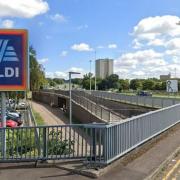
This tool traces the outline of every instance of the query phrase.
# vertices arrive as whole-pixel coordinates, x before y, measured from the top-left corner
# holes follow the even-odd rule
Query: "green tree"
[[[155,82],[153,80],[147,79],[142,82],[143,90],[154,90]]]
[[[138,79],[132,79],[130,82],[130,88],[134,90],[137,90],[142,89],[142,81]]]
[[[64,84],[64,79],[58,78],[54,78],[53,81],[57,84]]]
[[[129,80],[125,79],[127,80],[121,79],[119,81],[120,86],[119,90],[121,91],[122,90],[129,90]]]
[[[32,91],[37,90],[43,87],[47,82],[45,76],[45,74],[43,66],[38,63],[36,56],[36,52],[31,45],[30,50],[30,54],[29,52],[30,56],[29,58],[30,60],[30,90]]]

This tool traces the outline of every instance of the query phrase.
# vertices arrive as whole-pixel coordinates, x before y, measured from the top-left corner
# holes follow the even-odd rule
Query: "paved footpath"
[[[63,125],[68,123],[69,122],[68,118],[64,115],[63,111],[59,108],[53,108],[48,105],[37,102],[31,101],[33,109],[40,114],[43,119],[44,120],[46,125]]]
[[[103,176],[97,179],[100,180],[139,180],[143,179],[153,172],[168,156],[170,156],[173,151],[179,147],[180,143],[180,126],[179,124],[175,131],[170,133],[146,152],[142,155],[125,166],[120,165],[114,168],[109,172]],[[73,174],[58,168],[27,168],[23,166],[19,168],[15,165],[15,167],[10,169],[7,167],[2,169],[2,164],[0,164],[0,180],[11,180],[9,179],[18,180],[37,180],[41,179],[56,180],[56,179],[61,180],[70,180],[74,179],[83,180],[88,180],[89,178],[82,176]],[[45,117],[47,118],[47,114],[51,113],[55,110],[47,110],[51,107],[44,105],[40,104],[39,106],[43,106],[43,111]],[[51,119],[48,118],[48,122],[51,123]],[[58,122],[59,124],[59,119]],[[62,122],[63,124],[63,119]]]

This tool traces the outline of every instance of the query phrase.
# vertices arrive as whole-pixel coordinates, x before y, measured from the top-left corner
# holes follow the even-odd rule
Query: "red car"
[[[12,120],[6,120],[6,127],[12,127],[10,128],[17,127],[18,126],[17,122],[16,122]],[[2,122],[0,122],[0,127],[2,127]]]

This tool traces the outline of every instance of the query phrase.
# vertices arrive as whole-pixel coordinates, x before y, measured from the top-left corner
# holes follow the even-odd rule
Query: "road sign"
[[[166,83],[166,88],[167,92],[172,93],[178,92],[178,81],[176,80],[167,80]]]
[[[27,31],[25,30],[9,29],[0,29],[0,91],[22,91],[26,90],[29,82],[28,79],[28,54]]]

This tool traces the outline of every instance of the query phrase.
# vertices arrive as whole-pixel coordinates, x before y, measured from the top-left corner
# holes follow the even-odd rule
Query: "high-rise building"
[[[101,78],[103,79],[112,74],[113,74],[113,59],[99,59],[97,60],[96,61],[96,76],[97,78]]]

